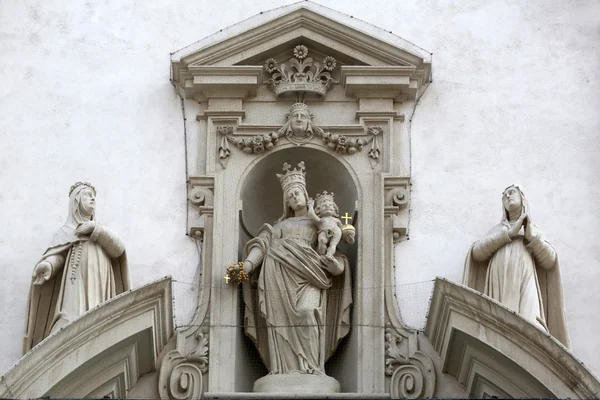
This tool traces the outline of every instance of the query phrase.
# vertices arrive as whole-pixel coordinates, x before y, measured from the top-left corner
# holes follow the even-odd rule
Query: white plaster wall
[[[443,1],[419,0],[366,2],[319,0],[320,4],[342,11],[393,32],[433,52],[434,81],[423,96],[412,123],[412,215],[409,240],[397,246],[397,278],[400,293],[416,293],[403,309],[416,326],[423,319],[429,295],[427,281],[439,275],[460,281],[467,247],[500,219],[500,193],[509,183],[520,182],[527,190],[534,220],[541,226],[561,257],[569,323],[575,353],[598,375],[600,370],[600,344],[594,333],[600,328],[599,297],[595,289],[600,279],[600,248],[595,232],[600,226],[600,185],[595,179],[600,166],[600,134],[599,3],[592,1]],[[74,181],[87,179],[98,188],[97,218],[120,234],[126,242],[134,287],[168,274],[174,276],[177,324],[184,323],[195,298],[198,258],[195,244],[185,236],[186,210],[183,122],[180,101],[169,82],[169,53],[254,14],[289,2],[269,0],[211,2],[207,1],[28,1],[4,0],[0,5],[0,269],[4,278],[0,299],[0,311],[4,316],[0,331],[0,373],[20,358],[26,299],[33,266],[66,216],[68,188]],[[189,141],[199,132],[193,103],[187,100]],[[189,148],[189,174],[199,173],[195,148]]]

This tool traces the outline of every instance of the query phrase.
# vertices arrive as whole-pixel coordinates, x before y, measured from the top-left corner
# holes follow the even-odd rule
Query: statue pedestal
[[[303,394],[332,393],[339,393],[341,389],[340,384],[336,379],[325,375],[318,375],[294,373],[290,374],[277,374],[267,375],[257,380],[254,384],[253,391],[263,393],[286,393]]]

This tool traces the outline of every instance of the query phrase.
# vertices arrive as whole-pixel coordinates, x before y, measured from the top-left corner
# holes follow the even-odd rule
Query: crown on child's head
[[[306,188],[305,177],[305,166],[303,161],[296,165],[298,167],[291,170],[291,165],[286,162],[283,167],[284,174],[276,174],[279,180],[284,194],[288,188],[295,185],[300,185]]]
[[[72,193],[76,188],[80,186],[84,186],[89,187],[93,192],[95,196],[96,194],[96,190],[94,186],[91,183],[87,182],[83,181],[85,182],[77,182],[73,185],[71,187],[69,191],[69,197],[70,197]]]
[[[329,193],[327,191],[323,191],[323,193],[321,194],[317,194],[315,199],[315,203],[318,205],[323,203],[326,202],[334,202],[334,194],[333,192]]]

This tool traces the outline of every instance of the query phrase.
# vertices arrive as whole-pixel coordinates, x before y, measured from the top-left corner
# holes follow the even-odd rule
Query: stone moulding
[[[410,99],[415,99],[418,88],[422,86],[426,75],[424,71],[417,71],[417,68],[413,66],[342,66],[341,71],[341,84],[345,87],[346,96],[350,97],[365,98],[392,98],[398,101],[402,101]]]
[[[554,338],[496,301],[474,290],[438,277],[429,309],[425,333],[442,359],[444,371],[456,377],[470,395],[478,397],[486,393],[493,395],[520,397],[597,398],[600,391],[600,382],[573,354]],[[520,369],[523,375],[530,375],[526,378],[510,375],[510,370]],[[500,354],[494,358],[484,356],[491,353]],[[482,352],[478,348],[488,349]]]
[[[85,314],[45,339],[26,354],[1,377],[0,398],[34,398],[46,396],[57,398],[113,395],[118,398],[124,398],[140,376],[154,370],[157,357],[166,345],[173,332],[172,297],[171,279],[167,277],[117,296]],[[100,361],[89,363],[92,358]]]
[[[255,96],[258,88],[262,83],[262,66],[190,66],[187,70],[179,75],[178,80],[187,98],[193,98],[200,96],[215,98],[227,98],[236,97],[243,98]]]

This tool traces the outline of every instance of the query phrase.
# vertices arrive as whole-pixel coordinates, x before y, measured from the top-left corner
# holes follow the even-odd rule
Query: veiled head
[[[529,216],[528,204],[527,199],[525,195],[524,190],[520,185],[511,185],[504,190],[502,194],[503,216],[503,221],[509,221],[509,213],[517,217],[521,215],[521,213],[526,212]]]
[[[71,189],[69,199],[69,211],[68,224],[76,226],[85,221],[94,219],[96,200],[96,193],[95,189],[91,184],[78,182]]]
[[[522,201],[521,192],[517,186],[510,186],[503,191],[502,199],[503,205],[506,211],[513,212],[519,210],[522,206]]]

